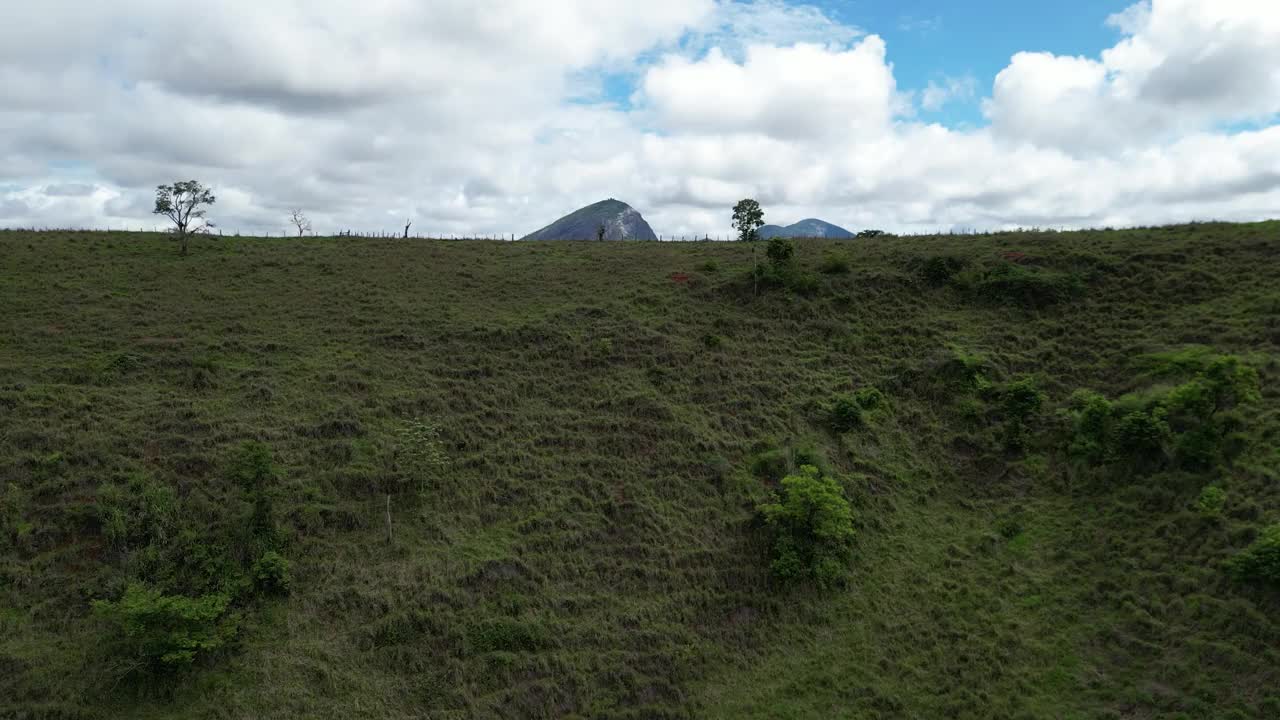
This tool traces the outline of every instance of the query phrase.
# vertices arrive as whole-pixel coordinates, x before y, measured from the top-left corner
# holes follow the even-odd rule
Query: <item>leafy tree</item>
[[[759,510],[774,535],[772,570],[777,577],[788,582],[812,580],[822,587],[831,587],[844,577],[848,558],[855,535],[852,510],[836,478],[823,475],[815,466],[801,466],[799,474],[787,476],[782,481],[783,496],[772,503],[760,506]]]
[[[597,237],[597,241],[605,241],[606,229],[605,225],[602,223],[598,225],[596,233]]]
[[[192,664],[197,656],[220,648],[235,636],[237,618],[227,610],[232,599],[224,594],[203,595],[195,598],[177,595],[164,595],[160,591],[141,584],[131,584],[119,601],[94,601],[93,611],[116,629],[119,641],[128,655],[132,655],[140,667],[152,670],[174,669]]]
[[[739,241],[752,241],[759,240],[759,228],[764,225],[764,213],[758,202],[753,199],[743,199],[734,206],[732,226],[739,232]]]
[[[181,255],[186,256],[188,252],[188,243],[190,235],[205,232],[213,226],[206,218],[206,207],[215,204],[216,198],[211,191],[196,180],[174,182],[172,185],[161,185],[157,187],[153,214],[162,215],[168,218],[175,226],[174,230],[179,239]]]

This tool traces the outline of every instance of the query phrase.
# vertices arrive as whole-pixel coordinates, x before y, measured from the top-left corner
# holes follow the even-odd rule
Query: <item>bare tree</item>
[[[216,199],[211,190],[195,180],[175,182],[171,185],[157,185],[154,213],[167,217],[175,226],[175,231],[180,242],[180,254],[185,257],[188,253],[188,242],[190,235],[206,232],[213,227],[212,223],[206,220],[206,207],[215,203]]]
[[[290,215],[290,222],[297,228],[299,238],[312,231],[312,225],[310,221],[305,215],[301,209],[294,209]]]
[[[404,239],[408,239],[409,233],[409,229],[412,224],[411,219],[407,219],[406,224],[404,230]]]

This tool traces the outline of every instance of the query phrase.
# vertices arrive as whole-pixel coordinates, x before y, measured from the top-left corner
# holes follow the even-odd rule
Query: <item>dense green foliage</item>
[[[1240,581],[1266,584],[1280,589],[1280,523],[1266,528],[1256,542],[1231,560],[1229,568]]]
[[[1280,250],[1280,223],[1114,231],[792,242],[791,258],[775,268],[763,244],[406,242],[402,240],[195,238],[183,259],[167,235],[0,232],[0,652],[0,717],[47,718],[828,718],[1280,718],[1280,587],[1273,583],[1280,501],[1280,290],[1272,268]],[[820,543],[791,509],[833,507],[847,500],[853,542]],[[779,539],[797,560],[795,582],[778,577]],[[847,259],[849,272],[821,272],[829,256]]]
[[[140,667],[155,670],[171,666],[191,665],[198,654],[217,650],[235,635],[236,622],[228,616],[229,596],[216,594],[193,598],[163,595],[156,590],[135,584],[130,585],[119,602],[94,601],[93,610],[111,625],[121,646],[117,652]]]
[[[852,510],[837,479],[823,474],[816,467],[804,465],[798,474],[785,477],[782,481],[780,497],[758,508],[773,537],[772,572],[785,582],[812,580],[820,587],[829,588],[844,578],[854,537]]]

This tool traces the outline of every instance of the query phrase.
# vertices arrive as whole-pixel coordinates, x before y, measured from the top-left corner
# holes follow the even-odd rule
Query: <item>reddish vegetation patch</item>
[[[688,274],[684,273],[673,273],[669,276],[671,280],[678,283],[687,283],[690,279]]]
[[[1031,260],[1024,253],[1018,252],[1006,252],[1001,255],[1006,261],[1018,264],[1026,264]]]

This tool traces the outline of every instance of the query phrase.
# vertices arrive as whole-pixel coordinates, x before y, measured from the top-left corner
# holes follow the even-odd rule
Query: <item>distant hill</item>
[[[605,226],[605,240],[657,240],[655,233],[639,212],[627,204],[615,199],[609,199],[582,208],[521,239],[524,240],[596,240],[599,226]]]
[[[844,239],[854,238],[855,234],[841,227],[818,219],[810,218],[785,227],[774,225],[765,225],[760,230],[760,237],[766,240],[774,237],[793,238],[821,238]]]

